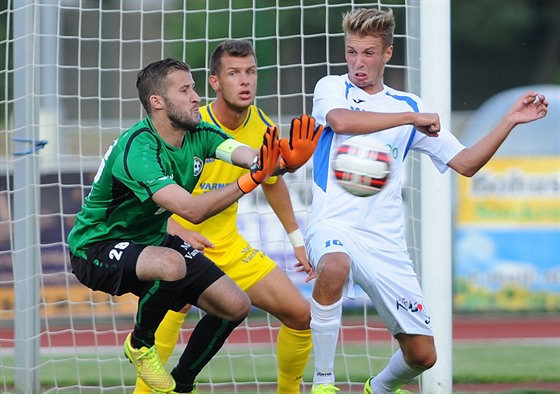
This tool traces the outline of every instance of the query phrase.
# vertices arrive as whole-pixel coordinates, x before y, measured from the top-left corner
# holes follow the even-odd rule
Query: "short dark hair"
[[[138,96],[145,110],[149,114],[151,114],[151,108],[149,99],[151,95],[156,95],[165,96],[165,94],[168,84],[166,77],[171,71],[180,70],[190,72],[190,68],[188,64],[179,60],[171,58],[167,58],[162,60],[156,61],[149,64],[138,72],[136,85],[138,92]]]
[[[221,65],[221,60],[224,55],[229,55],[235,57],[245,57],[251,55],[256,59],[256,54],[250,41],[238,39],[229,39],[220,43],[213,51],[210,58],[209,67],[210,75],[216,75],[219,73]]]

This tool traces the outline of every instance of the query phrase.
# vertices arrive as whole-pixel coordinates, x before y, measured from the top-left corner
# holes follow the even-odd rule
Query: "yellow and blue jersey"
[[[268,127],[275,125],[264,112],[255,106],[251,104],[246,118],[240,127],[234,130],[229,129],[219,122],[212,109],[212,103],[200,108],[200,112],[202,120],[217,126],[238,141],[256,149],[262,146],[264,133]],[[173,218],[186,228],[201,233],[211,240],[217,249],[238,233],[236,218],[239,204],[235,203],[218,214],[197,225],[191,223],[174,214]],[[216,159],[210,158],[205,161],[203,171],[197,184],[192,192],[194,196],[221,188],[230,183],[234,182],[249,170]],[[271,177],[266,183],[276,183],[276,177]]]

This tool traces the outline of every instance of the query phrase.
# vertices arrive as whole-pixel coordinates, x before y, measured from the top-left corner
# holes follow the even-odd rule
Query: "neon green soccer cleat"
[[[365,383],[364,387],[363,394],[374,394],[371,385],[371,381],[372,377],[369,377]]]
[[[368,378],[368,379],[365,383],[364,387],[363,394],[374,394],[373,390],[370,383],[372,378]],[[410,391],[402,389],[397,389],[395,392],[395,394],[412,394]]]
[[[340,389],[336,387],[335,387],[333,383],[330,383],[326,385],[322,384],[318,384],[317,386],[313,385],[311,389],[311,394],[334,394],[338,391],[340,391]]]
[[[136,368],[139,376],[148,386],[157,391],[164,393],[168,393],[175,389],[176,384],[172,376],[166,371],[157,351],[155,345],[149,348],[145,347],[138,349],[133,348],[131,344],[131,334],[129,334],[126,339],[124,345],[124,352],[126,356]]]

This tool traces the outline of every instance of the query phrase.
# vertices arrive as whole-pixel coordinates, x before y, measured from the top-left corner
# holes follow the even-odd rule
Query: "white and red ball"
[[[361,197],[367,197],[372,196],[381,191],[388,181],[390,176],[392,161],[389,147],[371,135],[358,135],[347,139],[338,147],[332,165],[334,175],[340,186],[353,195]]]

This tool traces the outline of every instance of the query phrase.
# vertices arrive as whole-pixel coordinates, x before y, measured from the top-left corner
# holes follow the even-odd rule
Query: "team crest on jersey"
[[[200,158],[195,156],[194,159],[193,175],[195,176],[195,177],[200,175],[203,169],[203,162]]]

